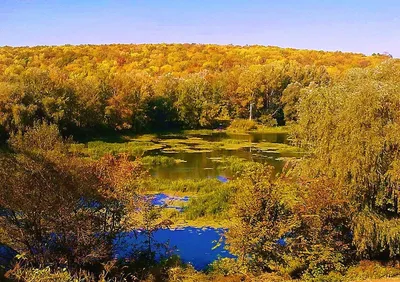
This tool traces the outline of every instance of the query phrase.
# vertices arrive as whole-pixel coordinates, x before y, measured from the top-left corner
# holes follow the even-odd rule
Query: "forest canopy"
[[[300,89],[312,85],[322,85],[339,78],[349,69],[375,66],[388,58],[382,55],[367,56],[360,54],[277,48],[279,47],[187,44],[134,44],[128,45],[86,45],[76,46],[0,47],[0,134],[4,136],[33,124],[38,119],[57,124],[64,134],[69,134],[90,128],[119,130],[128,129],[136,131],[153,130],[163,127],[208,128],[219,126],[232,119],[249,117],[249,106],[253,103],[253,116],[263,123],[283,125],[296,119],[293,108],[297,102]]]

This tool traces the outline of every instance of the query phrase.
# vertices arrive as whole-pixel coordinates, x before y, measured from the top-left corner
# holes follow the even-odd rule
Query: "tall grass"
[[[151,142],[147,142],[135,141],[119,143],[110,143],[102,141],[93,141],[86,144],[71,144],[71,152],[77,153],[93,158],[97,159],[107,154],[118,155],[123,153],[129,155],[127,156],[135,157],[143,155],[146,151],[163,148],[162,145]]]
[[[216,189],[213,192],[195,197],[190,200],[187,207],[185,208],[184,213],[185,218],[189,220],[194,220],[203,217],[210,217],[220,219],[226,219],[228,215],[228,212],[232,196],[235,192],[235,188],[231,185],[225,184],[226,185],[221,185]]]
[[[224,185],[219,180],[215,179],[181,179],[173,180],[153,178],[147,181],[146,186],[148,191],[167,192],[196,193],[209,193],[215,191],[219,186]]]
[[[156,156],[146,156],[141,159],[144,165],[148,166],[149,167],[161,166],[166,167],[175,165],[177,162],[181,162],[183,160],[178,160],[172,157],[162,156],[158,155]]]

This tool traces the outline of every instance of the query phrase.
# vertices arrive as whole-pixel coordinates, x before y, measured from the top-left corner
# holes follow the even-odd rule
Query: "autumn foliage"
[[[319,85],[339,77],[350,68],[374,66],[388,58],[384,56],[366,56],[359,54],[288,49],[259,46],[228,46],[189,44],[146,44],[142,45],[102,45],[19,47],[0,47],[0,134],[5,135],[32,125],[33,120],[40,119],[57,124],[63,132],[75,135],[82,130],[107,129],[117,130],[130,129],[135,131],[179,127],[195,128],[200,127],[215,127],[227,120],[238,118],[247,118],[250,103],[254,104],[254,118],[270,115],[280,124],[286,123],[282,108],[291,98],[281,101],[282,94],[289,85],[294,84],[305,87],[313,83]],[[287,113],[286,122],[295,119],[291,113]]]

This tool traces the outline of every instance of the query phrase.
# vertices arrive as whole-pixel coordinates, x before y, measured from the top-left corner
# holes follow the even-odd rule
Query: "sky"
[[[387,52],[400,59],[400,0],[213,0],[0,0],[0,45],[19,46],[79,44],[140,43],[202,43],[248,45],[269,45],[305,49],[354,52],[367,54]]]

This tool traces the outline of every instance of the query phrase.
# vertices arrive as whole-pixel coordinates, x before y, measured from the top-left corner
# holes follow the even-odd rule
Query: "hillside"
[[[57,124],[65,132],[74,134],[77,130],[92,128],[108,128],[114,130],[128,129],[138,131],[147,129],[156,130],[160,128],[211,128],[221,125],[224,121],[249,117],[249,105],[253,104],[253,116],[268,125],[283,124],[288,121],[283,111],[282,95],[289,86],[290,93],[313,84],[322,85],[339,78],[349,69],[375,66],[388,58],[382,55],[368,56],[360,54],[289,49],[259,46],[228,46],[189,44],[145,44],[141,45],[88,45],[74,46],[0,47],[0,131],[4,135],[32,124],[33,119],[41,119]]]

